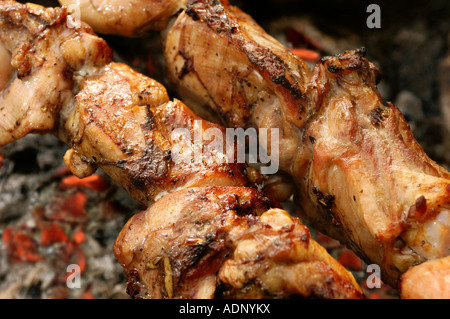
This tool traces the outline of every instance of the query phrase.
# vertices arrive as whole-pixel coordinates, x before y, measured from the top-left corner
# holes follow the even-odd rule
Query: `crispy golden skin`
[[[8,1],[2,4],[0,17],[3,24],[0,34],[0,38],[12,56],[17,75],[9,86],[3,90],[1,114],[6,120],[1,122],[0,145],[8,143],[31,132],[51,132],[72,147],[65,156],[65,162],[75,175],[82,177],[92,174],[97,167],[101,167],[134,196],[136,200],[145,205],[152,203],[158,195],[172,191],[181,186],[222,185],[243,185],[247,183],[243,164],[218,162],[211,163],[203,162],[180,166],[171,162],[171,151],[178,142],[172,140],[172,132],[177,128],[194,129],[194,120],[201,120],[179,100],[170,101],[165,88],[154,80],[137,73],[124,64],[111,63],[111,50],[104,41],[95,35],[87,25],[67,19],[67,12],[58,8],[45,8],[34,5],[22,5]],[[202,131],[212,127],[223,130],[218,126],[203,120]],[[195,147],[193,139],[188,147]]]
[[[299,157],[293,168],[293,175],[308,177],[299,183],[298,202],[303,204],[302,214],[317,224],[328,222],[323,230],[344,241],[369,262],[382,265],[385,272],[383,280],[394,285],[399,275],[411,266],[425,260],[444,257],[449,254],[450,240],[450,174],[427,156],[414,138],[407,123],[398,109],[390,103],[384,104],[375,86],[378,70],[358,52],[349,52],[340,56],[327,59],[315,68],[311,85],[312,97],[317,113],[312,116],[305,130],[305,145],[309,159]],[[314,206],[316,213],[310,212]]]
[[[214,185],[243,185],[247,183],[244,164],[228,163],[221,161],[201,161],[190,164],[176,165],[172,160],[172,152],[180,141],[171,134],[176,128],[187,128],[193,132],[195,120],[201,120],[188,107],[178,100],[169,101],[165,88],[155,81],[135,72],[123,64],[111,63],[96,75],[84,79],[80,85],[81,90],[76,96],[77,107],[67,114],[64,123],[66,137],[74,153],[67,165],[72,168],[74,163],[83,162],[92,166],[100,167],[122,185],[136,200],[145,205],[153,203],[157,197],[182,187]],[[202,121],[202,132],[210,128],[224,129],[206,121]],[[191,149],[195,148],[195,140],[191,139],[183,147]],[[207,148],[208,143],[205,139],[203,148]]]
[[[384,103],[376,90],[378,69],[365,59],[363,51],[352,51],[339,56],[325,59],[311,72],[306,65],[265,32],[247,15],[226,2],[199,0],[190,2],[166,33],[165,53],[168,75],[184,99],[199,114],[234,127],[280,128],[282,150],[281,167],[292,175],[297,182],[296,202],[300,212],[319,229],[344,242],[368,262],[383,265],[383,280],[395,286],[400,275],[411,266],[431,258],[438,258],[448,255],[450,243],[449,173],[429,159],[415,140],[401,114],[393,105]],[[114,33],[131,33],[147,25],[138,19],[122,30],[110,27],[111,21],[127,20],[133,11],[133,6],[120,16],[114,10],[108,12],[97,5],[96,15],[101,17],[92,24],[99,30],[107,28]],[[93,5],[83,5],[81,9],[87,20],[91,18]],[[147,1],[146,5],[159,5],[156,1]],[[179,2],[180,9],[187,4]],[[165,17],[161,22],[167,24]]]
[[[180,140],[172,132],[178,128],[204,131],[212,127],[223,132],[224,128],[206,121],[196,128],[195,122],[202,120],[178,100],[170,101],[163,86],[155,81],[137,73],[124,64],[111,62],[111,51],[104,41],[94,35],[88,26],[67,17],[67,11],[5,1],[0,4],[0,20],[4,29],[18,34],[12,38],[8,32],[0,31],[0,39],[17,64],[18,81],[31,81],[36,92],[58,92],[57,97],[46,98],[42,95],[26,100],[27,108],[15,113],[16,104],[2,103],[2,115],[11,114],[26,121],[33,114],[33,121],[28,128],[0,126],[0,143],[4,145],[30,132],[53,133],[71,147],[63,159],[73,173],[81,177],[87,176],[100,167],[144,205],[151,205],[148,210],[132,218],[124,228],[116,241],[114,252],[127,273],[131,295],[157,298],[168,297],[285,297],[293,295],[329,298],[362,298],[362,293],[352,275],[311,239],[305,226],[282,210],[270,210],[279,206],[254,188],[245,187],[248,183],[245,164],[212,160],[215,152],[205,160],[175,163],[170,153]],[[208,150],[212,139],[203,139],[199,145],[195,140],[183,145],[185,151],[200,147],[203,151]],[[6,85],[2,94],[22,94],[22,88],[12,92],[15,87]],[[61,66],[48,70],[46,60]],[[43,100],[47,104],[49,115],[40,107]],[[51,80],[49,85],[41,75],[44,71]],[[254,251],[248,250],[248,240],[253,241]],[[17,47],[28,49],[17,55]],[[250,264],[240,267],[248,256]],[[35,123],[46,123],[45,127]],[[261,264],[258,255],[264,259]]]
[[[184,100],[201,108],[202,112],[205,107],[214,111],[226,125],[243,127],[280,128],[280,168],[292,175],[297,185],[296,203],[300,214],[318,229],[347,244],[367,262],[381,265],[383,272],[382,280],[395,286],[401,274],[411,266],[431,258],[446,257],[450,251],[450,174],[427,156],[414,138],[405,120],[396,107],[383,101],[376,88],[379,77],[379,70],[364,57],[364,50],[349,51],[338,56],[325,58],[311,71],[287,49],[267,34],[248,16],[225,1],[196,0],[191,1],[166,34],[165,53],[168,77],[175,85]]]
[[[246,15],[238,9],[230,6],[224,7],[219,3],[212,5],[208,2],[192,1],[169,29],[165,38],[164,52],[166,64],[167,75],[185,101],[199,114],[217,114],[226,126],[237,127],[278,128],[283,151],[280,160],[280,167],[286,167],[291,163],[301,141],[301,129],[307,119],[307,100],[304,93],[311,74],[307,65],[261,29]],[[261,144],[265,145],[266,141],[261,140]]]
[[[323,298],[362,298],[362,293],[352,276],[320,246],[312,239],[307,228],[283,210],[274,207],[278,206],[256,189],[242,187],[205,187],[184,189],[163,197],[147,210],[136,215],[127,223],[116,240],[114,254],[126,271],[128,278],[128,293],[137,298],[283,298],[297,296]]]
[[[93,34],[92,30],[85,24],[79,23],[72,25],[67,25],[66,12],[60,8],[44,8],[40,6],[30,4],[25,7],[12,1],[2,1],[0,5],[1,10],[0,19],[0,45],[4,53],[3,58],[3,64],[11,67],[2,69],[2,74],[9,79],[3,81],[2,92],[0,96],[0,145],[4,145],[24,136],[31,132],[46,132],[55,130],[58,117],[62,107],[73,99],[73,90],[74,84],[73,71],[82,68],[87,72],[99,65],[103,65],[111,59],[111,51],[104,41]]]

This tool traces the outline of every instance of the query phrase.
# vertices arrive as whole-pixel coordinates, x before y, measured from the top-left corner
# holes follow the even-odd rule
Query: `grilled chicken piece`
[[[209,129],[219,130],[225,135],[224,128],[206,121],[202,121],[188,107],[178,100],[169,101],[166,91],[162,85],[132,70],[124,64],[110,63],[96,75],[84,79],[80,84],[80,91],[76,96],[76,107],[66,111],[61,119],[63,130],[62,139],[72,146],[69,159],[66,155],[66,162],[69,168],[76,167],[78,163],[101,168],[123,186],[137,201],[147,206],[163,195],[182,187],[188,187],[212,185],[218,186],[222,185],[239,186],[247,184],[244,164],[226,162],[220,153],[215,154],[208,151],[208,145],[215,140],[203,140],[202,151],[203,159],[180,165],[173,161],[173,151],[178,149],[194,154],[196,146],[196,139],[179,138],[175,129],[188,128],[192,138],[196,134],[202,134]],[[84,176],[84,171],[74,168],[74,172]],[[196,128],[195,123],[201,123],[202,127]]]
[[[209,107],[218,114],[227,126],[236,127],[279,128],[279,140],[284,149],[280,158],[280,167],[290,166],[301,141],[301,132],[307,117],[307,100],[304,94],[311,75],[307,65],[261,29],[252,19],[235,7],[226,7],[227,12],[218,1],[216,6],[207,2],[191,1],[185,11],[181,13],[169,30],[166,37],[164,52],[166,63],[167,75],[187,104],[192,106],[196,113],[207,116],[208,112],[203,109]],[[267,145],[265,140],[261,139],[261,145]]]
[[[303,62],[266,33],[248,16],[225,1],[193,0],[166,33],[165,54],[168,77],[176,85],[181,96],[189,104],[213,109],[230,126],[280,129],[280,167],[293,176],[298,190],[296,200],[299,213],[315,227],[346,244],[368,263],[381,265],[383,271],[382,280],[395,286],[401,274],[411,266],[429,259],[445,257],[450,253],[450,174],[430,159],[415,140],[404,118],[394,105],[384,103],[376,88],[379,78],[379,70],[364,58],[364,50],[349,51],[339,56],[323,59],[311,72]]]
[[[204,156],[208,155],[208,161],[197,161],[189,165],[175,165],[171,159],[171,151],[180,143],[188,150],[195,148],[194,140],[179,139],[173,132],[176,128],[188,128],[193,136],[195,121],[200,119],[179,100],[170,101],[165,88],[161,84],[134,71],[124,64],[110,63],[111,51],[104,41],[96,36],[88,26],[79,23],[72,25],[72,19],[67,19],[66,11],[56,8],[45,8],[34,5],[23,5],[5,0],[0,7],[2,25],[0,38],[13,60],[13,66],[18,68],[16,77],[9,86],[4,88],[1,114],[6,120],[1,122],[0,145],[4,145],[31,132],[51,132],[71,147],[65,157],[65,162],[76,176],[85,177],[92,174],[99,166],[125,188],[138,201],[144,205],[152,203],[156,198],[181,186],[226,185],[245,185],[247,181],[243,164],[227,163],[219,156],[215,161],[214,155],[207,153],[208,141],[204,141]],[[201,120],[200,134],[211,128],[224,131],[223,127]],[[28,95],[27,87],[34,95]]]
[[[3,96],[19,96],[26,107],[16,110],[17,104],[4,102],[1,106],[3,116],[15,116],[14,120],[29,121],[26,129],[21,126],[9,128],[10,120],[2,122],[0,129],[1,146],[33,131],[52,133],[71,147],[63,158],[73,173],[81,177],[87,176],[100,167],[144,205],[151,205],[147,211],[132,218],[118,237],[114,248],[116,256],[127,271],[132,296],[167,297],[282,297],[294,295],[334,298],[361,298],[362,293],[352,275],[312,240],[306,227],[283,211],[269,209],[280,207],[254,188],[247,188],[246,166],[235,161],[227,162],[218,150],[215,135],[205,134],[208,129],[224,134],[224,128],[201,119],[178,100],[170,101],[163,86],[155,81],[135,72],[124,64],[111,62],[111,51],[104,41],[94,35],[88,26],[68,17],[66,11],[3,0],[0,4],[1,40],[6,51],[2,58],[12,57],[18,83],[23,82],[19,87],[5,84]],[[201,155],[192,160],[176,161],[171,152],[177,148],[185,153]],[[23,85],[32,87],[37,95],[27,100]],[[194,139],[182,139],[175,129],[181,129]],[[56,64],[54,69],[48,67],[46,61]],[[196,133],[204,136],[201,141],[195,139]],[[49,98],[42,94],[49,91]]]
[[[165,28],[172,16],[185,7],[187,0],[166,0],[162,1],[134,0],[125,2],[121,0],[58,0],[61,4],[67,6],[68,10],[75,16],[88,24],[98,33],[110,34],[110,33],[128,36],[136,36],[141,35],[150,30],[160,30]]]
[[[358,52],[348,52],[340,56],[326,59],[315,68],[311,84],[312,98],[317,113],[311,117],[304,134],[309,161],[299,155],[292,171],[294,176],[307,176],[306,181],[299,182],[299,195],[297,199],[303,209],[302,215],[317,225],[328,221],[325,231],[338,238],[345,238],[345,242],[369,262],[383,265],[385,273],[383,280],[394,285],[399,275],[411,266],[426,260],[448,256],[450,252],[450,174],[428,157],[415,139],[406,121],[398,109],[390,103],[384,104],[375,86],[378,70]]]
[[[450,257],[440,259],[430,260],[412,268],[402,275],[400,286],[401,298],[406,299],[450,299]]]
[[[64,10],[59,8],[45,9],[40,6],[30,4],[25,8],[12,1],[1,1],[0,6],[0,40],[2,64],[6,66],[2,71],[2,91],[0,97],[0,145],[4,145],[22,137],[31,132],[47,132],[55,129],[58,116],[62,106],[73,98],[73,78],[70,63],[82,55],[90,55],[89,63],[93,66],[97,64],[104,64],[110,57],[110,53],[103,40],[93,35],[91,29],[84,25],[67,25]],[[85,45],[86,52],[73,52],[70,47],[76,42]]]
[[[128,292],[136,298],[280,298],[295,296],[329,298],[361,298],[362,293],[351,275],[319,245],[311,237],[307,228],[296,219],[291,217],[284,210],[273,208],[277,205],[255,189],[243,187],[204,187],[185,189],[169,194],[158,201],[147,210],[132,217],[117,237],[114,249],[115,256],[125,269],[128,279]]]

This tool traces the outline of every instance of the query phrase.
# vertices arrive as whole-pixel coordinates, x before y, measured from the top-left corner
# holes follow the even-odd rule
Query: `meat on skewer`
[[[357,298],[361,296],[351,275],[342,271],[342,266],[312,239],[307,228],[285,211],[277,208],[259,191],[245,187],[203,187],[199,188],[186,188],[163,197],[147,210],[132,217],[117,238],[114,252],[119,262],[123,264],[128,277],[128,291],[132,296],[159,298],[171,297],[192,298],[284,298],[297,296],[327,298]]]
[[[296,202],[300,213],[320,230],[344,242],[369,263],[376,263],[382,267],[384,281],[396,287],[401,274],[414,265],[430,259],[445,257],[449,254],[450,240],[449,173],[430,159],[415,140],[405,120],[396,107],[383,101],[376,88],[380,74],[375,65],[365,59],[363,50],[350,51],[338,56],[324,59],[311,71],[306,64],[261,29],[251,17],[224,1],[195,0],[188,3],[186,8],[164,32],[167,73],[183,98],[198,114],[216,116],[229,126],[239,127],[280,128],[281,168],[292,175],[297,184]]]
[[[427,156],[414,138],[404,118],[395,106],[384,102],[376,88],[379,78],[378,68],[364,58],[364,50],[348,51],[338,56],[325,58],[310,71],[303,62],[266,33],[247,15],[224,1],[199,0],[190,2],[166,34],[165,53],[168,76],[177,86],[182,97],[193,105],[208,106],[217,112],[228,126],[280,128],[280,167],[292,175],[297,185],[296,203],[300,214],[319,230],[345,243],[367,262],[380,265],[383,271],[382,280],[396,287],[401,274],[410,267],[426,260],[445,257],[450,251],[450,174]]]
[[[292,175],[297,185],[296,201],[299,213],[318,229],[345,243],[367,262],[381,265],[383,272],[382,280],[396,287],[401,275],[411,267],[422,262],[448,256],[450,248],[450,174],[427,156],[414,138],[405,120],[396,107],[383,101],[376,87],[379,80],[379,70],[364,57],[364,50],[349,51],[341,55],[324,59],[311,71],[302,61],[265,32],[251,17],[224,1],[195,0],[189,2],[186,8],[164,32],[167,75],[177,87],[180,94],[200,114],[211,114],[210,109],[227,125],[235,127],[280,128],[281,169]]]
[[[170,153],[181,141],[173,132],[178,128],[203,131],[209,128],[224,130],[219,126],[202,120],[200,127],[194,127],[201,119],[179,100],[169,100],[163,85],[134,71],[126,65],[112,62],[111,51],[105,41],[96,36],[86,24],[69,18],[64,8],[49,8],[3,0],[0,4],[0,40],[6,57],[12,60],[11,80],[2,86],[0,145],[4,145],[31,133],[52,133],[71,147],[63,159],[74,174],[81,177],[89,176],[99,167],[125,188],[136,200],[150,207],[131,219],[115,241],[114,253],[127,272],[129,293],[135,297],[169,298],[254,297],[283,297],[362,298],[363,294],[352,275],[311,238],[307,228],[297,219],[290,216],[260,191],[249,186],[245,164],[224,162],[220,154],[206,152],[212,140],[203,140],[201,146],[192,141],[182,148],[187,152],[200,146],[207,160],[175,163]]]

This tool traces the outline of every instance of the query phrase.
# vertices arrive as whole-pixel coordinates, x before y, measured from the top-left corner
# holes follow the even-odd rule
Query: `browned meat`
[[[73,98],[73,80],[71,68],[77,59],[84,59],[85,66],[94,67],[99,64],[104,65],[110,58],[111,52],[102,39],[94,36],[90,28],[80,23],[70,26],[66,25],[65,11],[59,8],[52,8],[46,9],[36,5],[28,5],[27,10],[11,1],[1,1],[0,28],[0,45],[2,49],[2,63],[11,67],[2,68],[3,80],[2,92],[0,96],[0,145],[4,145],[26,135],[31,132],[45,132],[54,130],[62,106]],[[73,51],[75,43],[78,50],[81,46],[83,50]]]
[[[165,88],[155,81],[135,72],[128,66],[110,62],[111,51],[104,41],[93,34],[89,26],[78,24],[77,28],[68,24],[65,10],[51,8],[45,9],[35,5],[22,6],[14,2],[7,1],[2,4],[0,17],[4,24],[1,29],[0,38],[16,63],[18,76],[3,92],[4,99],[0,113],[8,119],[1,122],[0,146],[32,132],[51,132],[72,147],[65,156],[66,163],[76,176],[83,177],[91,174],[100,166],[135,197],[142,204],[152,203],[157,196],[174,190],[181,186],[224,185],[246,185],[245,168],[241,163],[228,165],[225,161],[200,162],[187,166],[173,165],[170,152],[179,141],[172,140],[172,131],[177,128],[194,129],[194,120],[199,119],[179,100],[170,101]],[[223,129],[203,120],[202,131],[213,127]],[[195,148],[193,139],[183,147]]]
[[[346,242],[368,261],[384,266],[385,273],[384,280],[392,284],[411,266],[428,259],[446,257],[450,251],[450,174],[427,156],[414,138],[405,120],[397,108],[390,103],[384,104],[375,87],[377,71],[359,52],[348,52],[341,56],[328,59],[316,67],[311,85],[317,113],[311,119],[304,136],[313,139],[314,143],[305,144],[311,158],[307,161],[300,157],[293,171],[293,176],[307,176],[307,181],[299,183],[299,201],[304,208],[302,214],[317,224],[329,220],[325,230]],[[331,202],[323,204],[322,198],[330,198]],[[310,207],[316,207],[316,213],[311,213]]]
[[[225,1],[193,0],[166,33],[165,54],[168,76],[177,87],[184,100],[193,105],[209,107],[216,112],[227,125],[243,127],[280,128],[280,167],[292,175],[297,185],[296,203],[300,214],[311,222],[313,226],[348,245],[368,263],[381,265],[383,271],[382,280],[395,286],[401,274],[411,266],[426,260],[447,256],[450,251],[450,174],[430,159],[415,140],[404,118],[394,105],[384,103],[376,88],[379,76],[378,68],[364,58],[364,50],[350,51],[339,56],[326,58],[310,71],[301,60],[268,35],[249,17]]]
[[[422,264],[412,268],[402,275],[400,284],[401,298],[406,299],[450,299],[450,257],[440,259],[432,260],[422,263]]]
[[[248,183],[245,165],[234,161],[228,163],[212,144],[218,142],[214,139],[192,140],[179,139],[175,129],[186,129],[195,136],[195,129],[202,133],[211,128],[223,133],[224,128],[201,119],[178,100],[169,101],[165,88],[155,81],[135,72],[124,64],[110,62],[111,49],[86,26],[68,18],[66,10],[50,9],[5,0],[0,5],[1,28],[18,34],[12,38],[8,32],[0,32],[0,39],[19,67],[17,81],[32,80],[37,93],[58,90],[58,86],[48,86],[47,81],[39,76],[44,68],[50,83],[58,83],[62,77],[66,92],[62,98],[46,100],[51,117],[41,108],[42,99],[24,99],[29,107],[17,114],[19,119],[27,119],[31,113],[36,120],[48,122],[44,132],[53,133],[72,148],[65,154],[65,161],[74,174],[83,177],[93,173],[97,167],[101,168],[143,204],[151,205],[148,210],[133,217],[120,234],[115,245],[115,254],[127,272],[130,294],[136,297],[168,298],[179,297],[285,297],[294,295],[329,298],[362,298],[362,292],[352,276],[310,237],[307,228],[254,188],[245,187]],[[195,153],[200,148],[200,157],[190,161],[175,162],[172,152],[180,142],[182,151]],[[21,131],[20,136],[2,126],[0,132],[2,146],[40,127]],[[14,111],[15,104],[4,103],[1,108],[5,116]],[[60,63],[60,68],[45,69],[48,60]],[[18,56],[15,47],[30,48]],[[21,95],[10,86],[3,91]],[[38,50],[33,48],[52,48],[52,50]]]
[[[128,278],[128,291],[133,297],[148,298],[278,298],[295,296],[329,298],[360,298],[362,294],[352,276],[348,273],[312,239],[306,227],[280,209],[273,203],[260,192],[252,188],[240,187],[205,187],[185,189],[165,196],[147,210],[136,215],[127,223],[116,240],[114,255],[126,270]]]
[[[280,167],[286,167],[291,164],[301,141],[301,132],[307,117],[307,100],[304,94],[310,78],[310,71],[304,63],[261,29],[249,17],[234,7],[228,7],[226,12],[221,4],[215,5],[195,1],[190,2],[186,10],[180,14],[173,26],[169,30],[166,38],[164,51],[168,78],[172,81],[188,104],[193,106],[195,111],[200,114],[207,114],[201,107],[211,107],[222,119],[227,126],[237,127],[280,128],[280,143],[283,147],[283,154],[280,158]],[[266,141],[261,139],[261,144],[265,145]]]
[[[59,0],[61,4],[66,6],[73,11],[73,15],[87,23],[97,32],[107,34],[111,33],[129,36],[136,36],[144,33],[149,30],[160,30],[165,28],[170,18],[183,8],[185,7],[187,0],[169,0],[159,1],[133,0],[125,2],[121,0]]]
[[[119,183],[138,201],[148,206],[158,197],[182,187],[214,185],[243,185],[247,184],[244,164],[232,163],[228,164],[219,158],[215,161],[200,161],[187,165],[177,165],[172,160],[172,152],[182,140],[177,140],[172,133],[176,128],[189,128],[193,135],[195,120],[200,120],[188,107],[178,100],[170,101],[163,86],[155,81],[133,71],[127,65],[111,63],[96,75],[84,79],[80,86],[81,90],[76,96],[77,107],[65,113],[62,121],[65,128],[63,138],[72,148],[70,161],[66,161],[70,169],[80,162],[92,167],[99,166]],[[194,138],[181,146],[186,152],[196,147]],[[206,121],[202,121],[202,132],[210,128],[224,129]],[[208,141],[202,146],[207,149]],[[80,170],[73,170],[79,174]],[[82,172],[81,176],[87,175]]]

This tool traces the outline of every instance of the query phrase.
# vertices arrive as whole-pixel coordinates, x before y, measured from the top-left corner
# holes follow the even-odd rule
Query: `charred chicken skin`
[[[114,254],[124,266],[129,279],[128,292],[135,297],[168,298],[281,298],[299,296],[327,298],[360,298],[352,276],[342,271],[340,264],[312,239],[307,228],[295,218],[290,217],[286,211],[280,209],[259,191],[244,187],[203,187],[199,188],[187,188],[163,197],[146,211],[132,217],[118,236]]]
[[[208,160],[174,164],[170,151],[181,141],[172,133],[178,128],[193,130],[198,116],[179,100],[170,100],[163,86],[122,64],[112,62],[111,49],[87,25],[68,16],[65,8],[49,8],[3,0],[0,4],[0,39],[5,58],[12,60],[8,81],[3,81],[1,108],[0,145],[5,145],[29,133],[51,133],[70,146],[64,158],[66,164],[76,176],[86,177],[100,167],[126,189],[138,201],[149,208],[133,217],[118,236],[114,248],[115,256],[127,272],[129,293],[135,297],[165,298],[260,297],[281,297],[362,298],[363,294],[352,275],[311,238],[307,228],[298,219],[291,216],[249,182],[244,164],[220,161],[220,154],[210,154]],[[210,140],[204,140],[201,145],[193,143],[184,146],[186,151],[200,146],[206,155]],[[223,130],[220,126],[203,120],[200,130],[211,128]]]
[[[292,176],[297,186],[296,201],[299,214],[319,230],[341,241],[351,248],[369,264],[377,264],[383,268],[382,280],[394,286],[398,284],[401,274],[411,267],[424,261],[449,256],[450,249],[450,174],[427,156],[414,138],[407,123],[397,108],[390,103],[385,103],[376,88],[379,78],[379,69],[364,57],[364,49],[349,51],[337,56],[324,58],[311,71],[303,61],[262,30],[250,17],[226,1],[195,0],[190,2],[165,34],[165,55],[168,78],[176,85],[181,96],[192,105],[209,108],[219,115],[223,122],[231,126],[280,129],[280,168]]]
[[[338,56],[325,58],[311,71],[302,61],[261,29],[251,17],[224,1],[197,0],[189,2],[173,24],[164,31],[167,74],[184,100],[199,114],[234,127],[280,128],[280,147],[284,150],[280,159],[281,168],[292,175],[297,185],[296,203],[301,216],[307,219],[318,229],[345,243],[367,262],[381,265],[383,272],[382,280],[396,287],[401,274],[411,267],[422,262],[448,256],[450,249],[449,173],[430,159],[415,140],[403,116],[394,105],[384,102],[376,88],[379,78],[379,70],[364,57],[364,50],[350,51]],[[415,289],[410,284],[401,286]]]

